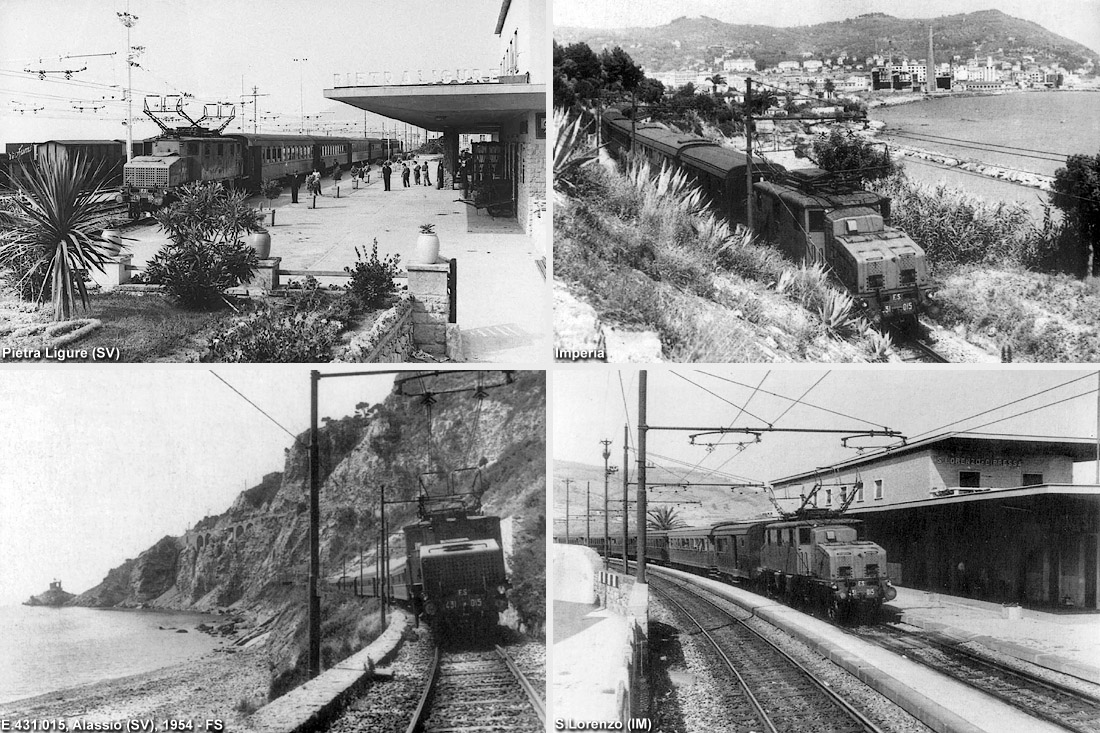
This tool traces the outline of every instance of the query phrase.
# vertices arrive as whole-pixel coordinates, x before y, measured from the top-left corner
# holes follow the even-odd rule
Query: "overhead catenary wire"
[[[222,377],[212,370],[208,372],[224,384],[231,390],[244,400],[282,430],[293,438],[296,443],[304,448],[308,448],[308,444],[302,441],[292,432],[276,420],[273,417]]]

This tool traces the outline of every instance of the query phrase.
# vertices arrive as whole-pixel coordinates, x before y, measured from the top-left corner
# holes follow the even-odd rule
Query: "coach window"
[[[224,145],[220,143],[217,146],[217,154],[219,157],[223,156],[224,152]]]
[[[959,488],[980,488],[980,472],[974,471],[959,471]]]
[[[203,156],[205,157],[209,157],[210,153],[210,145],[211,144],[207,143],[203,145]]]
[[[874,481],[875,486],[874,493],[874,499],[879,500],[883,499],[883,480],[879,479]]]

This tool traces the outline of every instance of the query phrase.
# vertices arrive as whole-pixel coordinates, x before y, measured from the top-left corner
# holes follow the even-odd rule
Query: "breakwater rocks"
[[[977,161],[958,158],[938,152],[906,146],[900,146],[892,144],[891,150],[905,157],[910,157],[949,167],[957,168],[990,178],[1002,180],[1046,191],[1051,191],[1054,178],[1029,172],[1001,167]]]

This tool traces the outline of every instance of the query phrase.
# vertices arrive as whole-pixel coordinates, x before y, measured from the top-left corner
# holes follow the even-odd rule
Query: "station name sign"
[[[957,465],[969,465],[1014,468],[1021,468],[1024,462],[1018,458],[995,456],[983,456],[952,453],[950,454],[936,454],[934,460],[936,464]]]
[[[338,73],[334,74],[334,87],[364,86],[446,84],[452,83],[495,82],[499,77],[499,70],[484,70],[477,68],[458,68],[454,69],[420,69],[397,71],[374,71]]]

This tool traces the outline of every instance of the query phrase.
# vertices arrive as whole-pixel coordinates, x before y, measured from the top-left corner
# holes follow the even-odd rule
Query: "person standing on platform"
[[[414,181],[415,185],[419,186],[420,184],[421,172],[419,164],[414,161],[413,165]]]
[[[443,187],[444,171],[442,158],[438,161],[436,173],[437,177],[437,189],[442,189]]]
[[[339,164],[334,166],[332,175],[333,177],[334,189],[338,186],[342,176],[342,172]]]
[[[404,187],[410,187],[410,170],[407,164],[402,163],[402,179]]]
[[[382,174],[384,185],[384,191],[390,191],[390,185],[392,170],[391,166],[388,160],[385,160],[382,165]]]
[[[299,190],[301,186],[302,179],[302,175],[299,173],[294,175],[290,187],[292,198],[292,203],[298,203]]]
[[[422,170],[424,185],[429,187],[432,185],[429,176],[429,165],[427,161],[424,161],[422,165]]]

